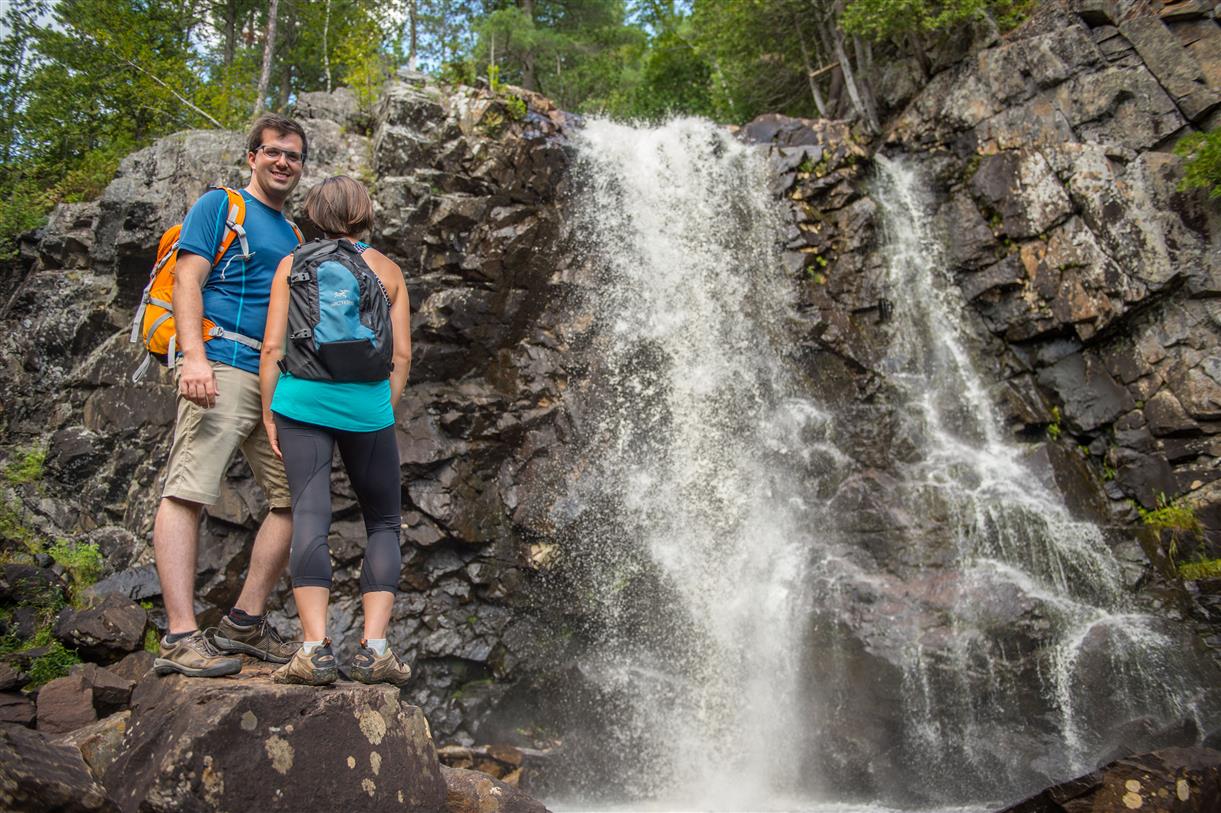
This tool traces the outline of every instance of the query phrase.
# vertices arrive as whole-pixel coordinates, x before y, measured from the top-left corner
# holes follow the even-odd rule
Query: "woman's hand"
[[[278,441],[278,431],[273,419],[264,419],[264,425],[271,448],[277,457],[282,461],[283,457]]]

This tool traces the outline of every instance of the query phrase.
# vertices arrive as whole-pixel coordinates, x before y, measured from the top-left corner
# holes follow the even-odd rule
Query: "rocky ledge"
[[[1207,748],[1169,748],[1151,753],[1126,757],[1108,764],[1086,775],[1061,783],[1006,809],[1000,813],[1069,813],[1077,811],[1096,813],[1126,813],[1133,810],[1170,811],[1177,813],[1204,813],[1221,809],[1221,752]]]
[[[132,694],[131,707],[52,741],[42,733],[11,725],[0,728],[0,808],[28,810],[179,811],[342,809],[369,811],[519,811],[545,813],[546,808],[517,789],[477,772],[441,767],[424,712],[402,700],[398,688],[341,681],[323,688],[275,684],[267,666],[248,664],[240,675],[220,679],[144,676]]]

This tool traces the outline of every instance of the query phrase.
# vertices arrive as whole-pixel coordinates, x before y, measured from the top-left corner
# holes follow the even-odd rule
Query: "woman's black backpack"
[[[298,378],[342,382],[386,380],[393,368],[392,355],[393,343],[389,297],[380,281],[361,256],[358,247],[346,240],[317,239],[295,249],[289,279],[290,292],[286,352],[279,365],[282,370]]]

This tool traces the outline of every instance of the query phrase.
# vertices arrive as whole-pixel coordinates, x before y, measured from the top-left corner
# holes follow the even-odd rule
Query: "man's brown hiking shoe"
[[[285,641],[278,632],[265,618],[255,624],[245,626],[236,624],[225,615],[211,634],[211,640],[216,649],[227,654],[246,654],[265,661],[280,664],[287,663],[300,646],[299,642]]]
[[[242,665],[240,658],[226,657],[214,649],[202,631],[198,630],[171,644],[164,637],[161,639],[159,657],[154,660],[153,669],[159,675],[177,673],[193,677],[216,677],[235,674],[241,671]]]
[[[401,687],[406,684],[411,675],[411,667],[401,662],[388,647],[384,655],[379,656],[362,641],[347,671],[348,676],[353,680],[366,684],[387,683]]]
[[[306,654],[303,648],[297,650],[288,662],[272,673],[273,682],[319,686],[333,683],[338,677],[337,663],[330,644],[330,640],[326,639],[323,644],[315,648],[312,653]]]

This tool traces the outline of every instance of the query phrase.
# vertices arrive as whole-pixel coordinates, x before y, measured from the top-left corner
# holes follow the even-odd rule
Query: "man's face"
[[[248,154],[248,163],[252,171],[252,181],[257,184],[269,198],[285,200],[300,180],[304,162],[302,157],[303,141],[297,134],[279,132],[270,128],[263,129],[260,148]]]

